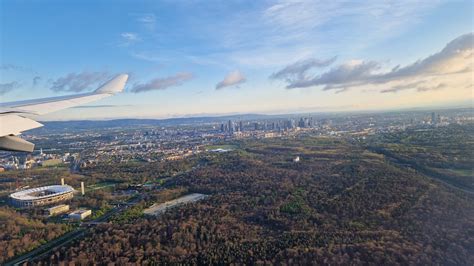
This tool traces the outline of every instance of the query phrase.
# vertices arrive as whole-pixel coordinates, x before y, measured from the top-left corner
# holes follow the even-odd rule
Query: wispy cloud
[[[137,18],[137,22],[138,21],[142,23],[155,23],[156,21],[156,16],[154,14],[150,13],[145,13],[147,14],[143,14]]]
[[[120,107],[124,107],[133,106],[131,105],[85,105],[81,106],[76,106],[71,108],[79,109],[83,109],[100,108],[111,108]]]
[[[49,88],[53,91],[59,92],[63,91],[68,92],[79,92],[84,91],[90,89],[94,85],[98,85],[108,80],[112,76],[107,72],[82,72],[80,73],[70,73],[63,77],[58,78],[52,81],[52,86]]]
[[[156,28],[156,24],[157,20],[156,15],[152,13],[147,13],[143,14],[139,14],[137,18],[137,21],[147,29],[151,31],[152,31]]]
[[[20,87],[22,85],[18,82],[14,81],[13,82],[5,83],[0,83],[0,95],[3,95],[11,91]]]
[[[129,32],[124,32],[122,33],[121,34],[122,41],[121,45],[126,46],[130,45],[138,41],[140,41],[140,39],[137,33]]]
[[[218,90],[227,87],[240,85],[246,81],[246,79],[242,73],[240,71],[236,70],[227,74],[227,75],[223,80],[218,83],[217,83],[215,88]]]
[[[384,1],[365,1],[363,5],[356,1],[293,1],[281,0],[271,5],[264,10],[262,15],[263,21],[269,28],[273,28],[273,34],[278,34],[277,40],[285,41],[290,39],[295,40],[306,39],[311,36],[307,34],[323,27],[344,26],[345,28],[352,29],[363,28],[365,33],[363,37],[368,41],[374,38],[384,38],[386,34],[392,35],[396,32],[418,21],[431,8],[439,4],[438,1],[427,1],[423,0],[417,1],[394,0]],[[346,31],[347,34],[355,38],[355,32]]]
[[[42,79],[40,76],[35,76],[34,78],[33,76],[32,83],[33,87],[37,86]]]
[[[14,64],[1,64],[0,66],[0,70],[7,71],[15,71],[28,72],[32,72],[34,71],[30,68]]]
[[[172,7],[181,14],[194,14],[178,22],[172,21],[174,27],[164,27],[164,18],[151,13],[133,14],[135,20],[147,30],[140,32],[143,46],[130,52],[137,58],[149,61],[177,60],[176,56],[187,63],[214,65],[230,65],[242,69],[243,67],[256,69],[281,67],[291,61],[318,56],[325,57],[336,54],[342,57],[394,37],[412,27],[419,21],[434,7],[439,4],[437,0],[391,0],[385,1],[369,0],[361,4],[356,1],[258,1],[245,7],[232,1],[227,5],[214,4],[210,5],[192,1],[184,3],[174,1]],[[186,44],[176,45],[184,39],[189,40]]]
[[[194,74],[186,72],[182,72],[175,75],[163,78],[156,78],[146,83],[139,83],[134,85],[130,91],[134,93],[138,93],[156,90],[162,90],[166,89],[170,87],[179,86],[185,82],[190,80],[194,78]]]
[[[274,73],[269,77],[272,79],[284,79],[290,82],[293,80],[298,80],[305,79],[307,75],[309,70],[313,68],[321,68],[326,67],[330,65],[335,62],[336,58],[337,57],[333,57],[333,58],[322,60],[314,58],[311,58],[299,61],[287,66],[278,72]]]
[[[307,75],[308,70],[312,69],[317,70],[318,65],[299,63],[292,64],[273,75],[270,77],[285,80],[288,84],[287,89],[323,86],[325,90],[338,89],[361,86],[382,84],[398,82],[404,84],[396,84],[393,88],[381,90],[384,92],[394,92],[414,88],[418,91],[426,91],[436,89],[441,89],[449,85],[453,75],[471,75],[473,69],[474,55],[474,34],[470,33],[461,36],[451,41],[439,52],[425,58],[403,67],[397,66],[387,72],[380,72],[382,64],[378,62],[367,60],[354,60],[339,65],[325,72],[311,76]],[[431,83],[435,80],[438,82],[434,85],[427,86],[427,82]]]
[[[247,62],[251,65],[265,66],[272,62],[277,63],[298,53],[303,54],[309,49],[317,50],[319,54],[333,54],[342,50],[346,51],[363,49],[378,42],[395,37],[419,22],[432,8],[440,3],[436,1],[407,1],[403,0],[391,1],[364,1],[364,5],[356,1],[289,1],[283,0],[274,2],[259,9],[233,14],[225,21],[219,24],[220,29],[211,29],[218,32],[216,42],[232,50],[233,58],[237,62]],[[352,45],[347,47],[348,42]]]
[[[379,92],[384,93],[397,93],[401,91],[410,90],[415,90],[419,92],[425,92],[438,90],[446,88],[447,86],[446,84],[442,83],[431,85],[427,85],[426,81],[417,81],[417,82],[399,85],[398,86],[394,86],[388,89],[384,89]]]

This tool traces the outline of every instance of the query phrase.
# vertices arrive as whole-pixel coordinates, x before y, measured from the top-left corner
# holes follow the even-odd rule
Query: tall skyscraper
[[[232,120],[229,120],[228,123],[228,129],[230,134],[232,134],[234,131],[234,125]]]
[[[303,128],[307,127],[306,126],[305,119],[304,118],[300,118],[298,125],[298,127]]]

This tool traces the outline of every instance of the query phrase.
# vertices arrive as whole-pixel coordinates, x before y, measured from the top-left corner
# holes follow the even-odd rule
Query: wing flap
[[[0,150],[15,151],[29,152],[33,152],[35,146],[34,144],[27,141],[16,136],[2,136],[4,137],[0,137]]]
[[[43,125],[31,119],[26,118],[16,115],[9,114],[7,115],[0,115],[0,137],[11,135],[16,135],[26,130],[42,127]]]

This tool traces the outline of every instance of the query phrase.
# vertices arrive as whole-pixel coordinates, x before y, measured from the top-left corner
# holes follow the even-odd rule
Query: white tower
[[[84,195],[85,193],[84,182],[81,182],[81,194]]]
[[[61,178],[61,185],[64,186],[65,184],[64,178]]]

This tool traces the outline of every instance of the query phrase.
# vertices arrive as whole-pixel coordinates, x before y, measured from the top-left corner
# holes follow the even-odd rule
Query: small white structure
[[[293,160],[293,162],[297,163],[298,162],[300,161],[300,157],[298,156],[296,156]]]
[[[81,182],[81,193],[84,197],[85,191],[84,182]]]
[[[79,209],[75,211],[74,211],[68,215],[69,218],[75,220],[82,220],[87,217],[91,215],[92,213],[93,212],[89,209]]]
[[[50,216],[54,216],[69,211],[69,205],[63,204],[55,206],[54,206],[50,208],[46,209],[48,215]]]

